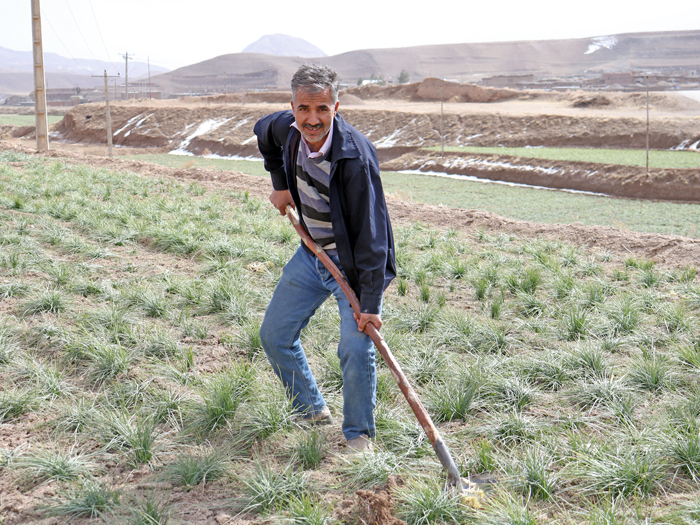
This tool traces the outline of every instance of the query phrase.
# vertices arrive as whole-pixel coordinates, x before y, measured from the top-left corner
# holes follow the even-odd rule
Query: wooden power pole
[[[133,53],[131,57],[130,57],[128,52],[123,55],[122,55],[125,59],[125,99],[128,103],[129,97],[129,91],[128,70],[128,64],[129,58],[133,58]]]
[[[650,146],[649,135],[650,128],[649,121],[649,80],[648,82],[649,77],[648,72],[645,76],[646,82],[646,169],[647,175],[650,175],[649,166],[649,144]]]
[[[35,97],[35,113],[36,131],[37,151],[49,150],[47,110],[45,81],[41,24],[40,0],[31,0],[32,22],[33,51],[34,71]]]
[[[104,70],[105,95],[106,113],[106,129],[107,133],[108,155],[110,158],[112,155],[112,138],[112,129],[111,116],[109,102],[109,94],[108,77],[107,72],[108,71]]]
[[[108,156],[111,157],[112,153],[113,141],[112,128],[110,107],[109,100],[109,93],[108,78],[117,78],[113,76],[112,77],[108,76],[105,69],[103,77],[104,77],[106,113],[106,130],[107,134]]]

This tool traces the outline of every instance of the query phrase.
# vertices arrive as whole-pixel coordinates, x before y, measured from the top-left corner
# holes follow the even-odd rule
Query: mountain
[[[411,82],[416,82],[428,77],[438,77],[476,83],[485,77],[500,75],[532,75],[537,78],[554,76],[592,75],[607,72],[624,72],[634,70],[670,70],[677,68],[700,72],[700,30],[686,31],[633,33],[571,39],[440,45],[399,48],[358,50],[324,58],[316,61],[334,68],[346,84],[354,85],[360,79],[368,79],[373,75],[395,80],[404,69],[409,73]],[[307,60],[301,57],[273,56],[269,54],[240,53],[220,56],[154,77],[152,81],[168,92],[223,91],[225,71],[228,90],[262,88],[287,90],[294,71]]]
[[[56,88],[93,87],[103,85],[103,78],[93,78],[92,75],[101,75],[106,70],[109,75],[124,74],[125,61],[120,57],[111,62],[89,59],[67,58],[55,53],[44,53],[44,66],[47,88]],[[33,52],[16,51],[0,47],[0,93],[25,95],[34,90],[33,71]],[[149,69],[146,61],[129,60],[129,81],[134,81],[148,76]],[[151,75],[167,72],[170,70],[154,64],[150,64]]]
[[[311,58],[336,70],[347,85],[355,85],[359,79],[369,79],[372,75],[390,80],[397,79],[402,70],[409,72],[409,82],[417,82],[431,76],[473,83],[487,77],[501,75],[531,75],[535,78],[552,77],[591,76],[607,73],[638,71],[656,71],[669,74],[684,70],[688,75],[700,74],[700,30],[685,31],[632,33],[571,39],[439,45],[401,48],[359,50],[332,56],[301,57],[248,52],[223,55],[151,77],[155,89],[171,93],[205,93],[241,90],[267,89],[288,91],[291,78],[296,69]],[[1,72],[0,77],[0,93],[29,93],[33,88],[30,72],[24,73],[26,80],[20,89],[18,79],[11,78],[11,73]],[[73,87],[87,80],[101,82],[84,75],[77,77],[57,77],[58,73],[47,73],[48,87]],[[0,68],[16,59],[16,55],[6,57],[0,47]],[[130,67],[130,79],[136,80],[140,74]]]
[[[314,58],[327,56],[324,52],[312,44],[302,39],[282,34],[272,34],[263,36],[255,42],[243,49],[242,53],[256,53],[276,56],[297,57]]]
[[[67,58],[57,54],[45,52],[44,57],[44,65],[45,73],[58,72],[62,73],[83,75],[102,74],[105,69],[109,74],[124,73],[125,61],[120,57],[111,62],[92,59]],[[33,72],[33,53],[29,51],[16,51],[0,47],[0,69],[3,73],[12,71],[17,72]],[[135,79],[148,75],[148,63],[144,61],[130,60],[129,65],[129,76]],[[166,72],[170,70],[154,64],[150,64],[151,75]]]

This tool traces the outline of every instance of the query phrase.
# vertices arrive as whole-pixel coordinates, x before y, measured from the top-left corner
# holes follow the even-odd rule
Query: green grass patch
[[[0,114],[0,125],[27,126],[35,126],[36,122],[34,115]],[[48,121],[49,125],[59,122],[64,118],[62,116],[48,115]]]
[[[444,151],[453,152],[484,154],[490,154],[559,161],[568,161],[646,167],[646,149],[611,149],[589,148],[505,147],[457,147],[447,146]],[[649,150],[649,168],[687,169],[700,167],[700,155],[691,151]],[[434,151],[440,151],[440,147],[425,148]]]
[[[382,172],[382,178],[385,192],[407,201],[446,206],[454,208],[483,210],[516,220],[536,222],[569,224],[579,222],[586,225],[609,226],[624,230],[681,235],[692,237],[700,237],[700,205],[613,198],[540,189],[507,186],[500,184],[461,180],[433,176],[392,172]]]
[[[129,159],[159,164],[164,166],[183,169],[195,167],[227,171],[238,171],[246,174],[267,177],[270,175],[264,169],[262,161],[238,159],[231,159],[207,157],[177,155],[171,154],[141,154],[139,155],[129,155],[125,157]]]
[[[508,186],[501,184],[462,180],[427,175],[381,172],[385,192],[409,201],[446,206],[463,209],[479,209],[514,219],[535,222],[570,224],[576,222],[588,225],[609,226],[625,230],[682,235],[692,237],[700,236],[700,207],[696,204],[687,204],[611,198],[607,197],[530,188]],[[250,175],[269,177],[260,161],[224,159],[159,154],[155,155],[133,155],[128,158],[178,168],[201,167],[222,170],[234,170]],[[700,155],[687,152],[657,152],[671,155],[684,154],[698,161],[695,167],[700,166]],[[496,150],[522,150],[526,152],[538,152],[540,148],[474,148]],[[584,150],[570,149],[574,152],[589,151],[599,151],[603,153],[615,150]]]

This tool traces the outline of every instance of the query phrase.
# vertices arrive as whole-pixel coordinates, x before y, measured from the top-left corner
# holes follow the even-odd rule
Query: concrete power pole
[[[48,126],[46,96],[42,38],[41,23],[41,13],[39,0],[31,0],[32,22],[33,49],[34,69],[35,99],[35,113],[36,129],[37,151],[49,150],[48,131]]]

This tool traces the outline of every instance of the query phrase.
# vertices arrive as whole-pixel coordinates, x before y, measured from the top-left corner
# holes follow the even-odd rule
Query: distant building
[[[522,89],[522,85],[534,82],[534,75],[500,75],[481,79],[481,85],[483,86],[501,88]]]
[[[633,76],[632,72],[613,72],[611,73],[602,73],[601,78],[605,86],[617,85],[626,86],[632,84]]]
[[[52,88],[46,89],[46,102],[47,106],[61,107],[62,106],[74,106],[87,101],[86,96],[95,90],[93,88],[82,90],[78,87],[73,88]],[[35,95],[33,91],[30,95],[31,100],[35,101]]]

